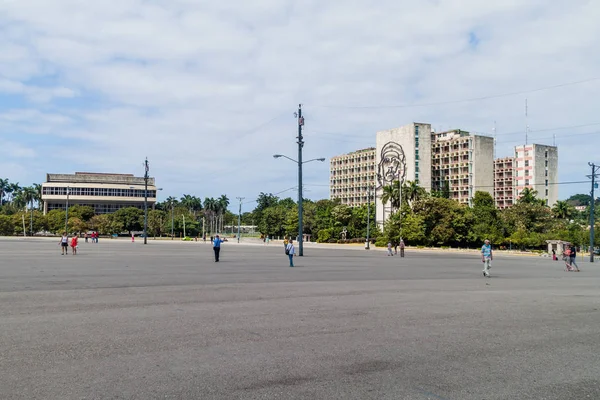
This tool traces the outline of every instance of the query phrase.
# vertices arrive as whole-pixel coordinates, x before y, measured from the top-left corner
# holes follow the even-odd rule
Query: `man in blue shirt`
[[[490,243],[490,241],[486,239],[484,244],[481,249],[482,261],[484,265],[483,274],[484,277],[488,277],[490,276],[489,271],[490,268],[491,270],[491,262],[493,259],[492,249]]]
[[[220,239],[219,235],[216,235],[213,241],[213,247],[215,258],[215,262],[219,262],[220,248],[220,246],[223,241],[224,240]]]

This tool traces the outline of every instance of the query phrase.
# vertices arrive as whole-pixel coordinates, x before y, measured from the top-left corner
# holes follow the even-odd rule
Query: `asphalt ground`
[[[149,241],[149,245],[106,240],[98,244],[80,243],[80,255],[61,256],[56,240],[0,240],[0,399],[429,399],[433,400],[560,399],[600,399],[600,264],[580,263],[582,272],[564,272],[563,264],[546,258],[497,256],[493,264],[491,278],[483,278],[481,261],[474,253],[408,252],[406,258],[390,257],[379,251],[305,248],[305,257],[296,257],[296,268],[288,268],[282,245],[252,246],[224,243],[220,262],[215,264],[209,244]]]

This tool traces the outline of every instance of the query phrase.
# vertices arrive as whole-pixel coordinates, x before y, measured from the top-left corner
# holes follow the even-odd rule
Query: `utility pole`
[[[302,171],[302,151],[304,143],[303,140],[302,131],[304,124],[304,118],[302,115],[301,103],[300,105],[299,103],[297,116],[298,122],[298,135],[297,139],[298,147],[298,211],[298,222],[299,226],[298,231],[298,238],[299,256],[303,256],[303,194]]]
[[[68,235],[68,218],[69,200],[69,187],[67,187],[66,190],[66,205],[65,224],[65,231]]]
[[[366,244],[365,249],[370,249],[370,211],[371,191],[371,187],[369,186],[367,190],[367,198],[368,196],[367,209],[368,214],[367,227]]]
[[[239,201],[238,223],[237,242],[240,243],[240,239],[241,223],[241,212],[242,202],[244,199],[244,197],[237,197],[237,198]]]
[[[148,190],[149,170],[148,159],[146,158],[144,163],[145,169],[145,173],[144,177],[145,185],[144,198],[145,196],[144,205],[144,244],[147,244],[147,234],[148,212]]]
[[[591,178],[591,188],[590,215],[590,262],[594,263],[594,253],[595,245],[594,247],[595,235],[595,231],[594,227],[595,221],[595,191],[596,183],[595,179],[600,176],[596,173],[600,170],[600,166],[597,166],[593,163],[587,163],[592,169],[592,174],[586,177]]]
[[[171,235],[173,241],[174,239],[174,202],[172,198],[171,199],[171,212],[172,216],[171,221]]]

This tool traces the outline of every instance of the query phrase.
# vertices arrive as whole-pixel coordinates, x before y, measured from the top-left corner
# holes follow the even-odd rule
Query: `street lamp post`
[[[303,209],[302,186],[302,165],[313,161],[317,161],[324,162],[326,158],[318,158],[312,159],[305,161],[298,161],[291,158],[287,156],[279,154],[276,154],[272,157],[277,158],[283,157],[297,164],[299,169],[298,182],[298,219],[299,226],[298,227],[298,256],[303,256]],[[301,149],[300,152],[301,155]]]
[[[370,211],[371,191],[371,187],[368,187],[367,194],[368,197],[367,206],[368,215],[367,226],[366,244],[365,249],[370,249]]]
[[[148,159],[146,158],[144,163],[145,169],[144,182],[145,180],[144,201],[144,244],[147,244],[147,235],[148,213],[148,188],[149,170]]]
[[[66,189],[66,205],[65,224],[65,232],[69,233],[68,232],[68,218],[69,200],[69,195],[70,187],[67,186]]]
[[[238,243],[240,243],[241,225],[241,210],[242,202],[244,199],[244,197],[237,197],[237,198],[239,201],[238,223],[237,240]],[[233,226],[232,229],[233,231]]]

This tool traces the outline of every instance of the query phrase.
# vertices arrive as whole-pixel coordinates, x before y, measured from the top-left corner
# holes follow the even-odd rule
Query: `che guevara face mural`
[[[406,158],[402,146],[394,142],[388,142],[383,147],[381,151],[381,158],[378,167],[377,179],[380,187],[389,185],[396,181],[404,182],[406,171]]]

